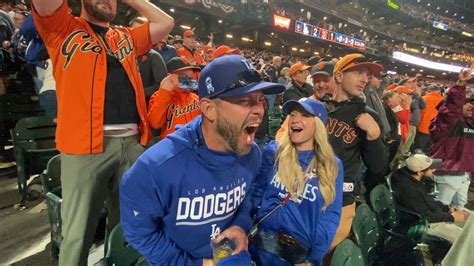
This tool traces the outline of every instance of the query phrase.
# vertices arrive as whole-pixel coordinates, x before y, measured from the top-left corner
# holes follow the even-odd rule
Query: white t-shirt
[[[50,58],[46,62],[46,68],[44,72],[44,76],[43,85],[40,90],[40,94],[46,91],[52,90],[56,90],[56,83],[53,76],[53,66]]]

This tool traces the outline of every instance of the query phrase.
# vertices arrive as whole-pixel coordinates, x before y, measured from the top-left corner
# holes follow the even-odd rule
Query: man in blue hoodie
[[[247,249],[247,234],[251,227],[250,208],[251,184],[261,165],[261,153],[254,141],[256,129],[261,122],[264,112],[264,93],[282,93],[284,86],[274,83],[262,82],[260,76],[250,62],[240,55],[227,55],[214,60],[201,71],[199,83],[200,108],[202,115],[186,125],[178,127],[177,131],[146,151],[123,177],[120,189],[121,223],[127,241],[153,265],[206,265],[212,262],[211,238],[218,242],[226,237],[236,242],[235,254]]]

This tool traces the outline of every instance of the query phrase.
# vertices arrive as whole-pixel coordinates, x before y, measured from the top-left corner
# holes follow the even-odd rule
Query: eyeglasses
[[[298,71],[297,70],[296,75],[299,74],[309,75],[311,73],[307,70],[300,70],[302,71]]]
[[[365,56],[362,56],[355,58],[352,60],[351,60],[345,64],[341,67],[338,69],[341,71],[345,70],[343,69],[345,68],[352,63],[356,63],[357,64],[365,62],[367,62],[367,60]]]
[[[215,98],[221,95],[229,92],[236,89],[247,86],[251,84],[256,83],[262,81],[262,78],[260,74],[254,69],[249,69],[240,73],[239,74],[239,79],[236,81],[228,85],[225,89],[210,97],[208,98]]]

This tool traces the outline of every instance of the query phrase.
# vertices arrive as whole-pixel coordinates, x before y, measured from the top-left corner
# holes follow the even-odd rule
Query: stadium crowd
[[[84,0],[80,17],[73,17],[65,0],[32,0],[31,7],[21,1],[15,5],[1,2],[0,9],[0,94],[36,94],[47,115],[57,118],[56,145],[61,154],[62,216],[63,237],[59,255],[59,265],[85,265],[104,203],[108,210],[107,233],[120,223],[126,240],[152,265],[247,265],[253,260],[257,265],[330,265],[334,248],[351,234],[357,206],[369,201],[373,189],[389,180],[397,206],[427,218],[429,235],[443,239],[451,246],[464,232],[462,226],[469,219],[470,211],[466,208],[472,175],[474,154],[474,91],[469,84],[472,69],[460,73],[457,81],[426,79],[418,76],[388,75],[380,63],[369,61],[363,54],[350,52],[338,59],[323,55],[305,58],[250,48],[242,49],[215,42],[213,33],[198,33],[208,38],[199,40],[196,30],[179,31],[174,25],[174,19],[149,1],[122,0],[141,15],[125,26],[110,25],[116,13],[116,1]],[[407,265],[415,265],[410,243],[403,242],[385,247],[383,265],[397,265],[403,257]],[[228,245],[231,250],[218,262],[215,245]],[[277,120],[277,129],[272,131],[270,124]],[[448,250],[439,255],[439,263]]]

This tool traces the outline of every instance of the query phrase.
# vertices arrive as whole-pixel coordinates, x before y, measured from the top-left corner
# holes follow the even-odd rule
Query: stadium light
[[[436,70],[448,72],[452,72],[459,73],[463,68],[464,67],[457,66],[431,61],[401,52],[394,52],[393,55],[393,59],[395,59],[403,62]]]
[[[189,30],[191,29],[191,27],[186,25],[180,25],[180,27],[184,29]]]
[[[462,35],[464,35],[470,37],[472,37],[472,34],[467,32],[464,32],[463,30]]]
[[[234,36],[230,34],[226,34],[226,38],[232,39],[233,37]]]
[[[174,8],[170,8],[170,12],[174,13],[175,11],[175,9]]]
[[[264,46],[271,46],[271,43],[267,41],[263,43],[266,45]]]
[[[241,41],[250,42],[250,39],[246,37],[242,37],[241,39],[243,40]]]
[[[294,48],[293,46],[292,51],[297,51],[298,50],[295,46]]]

